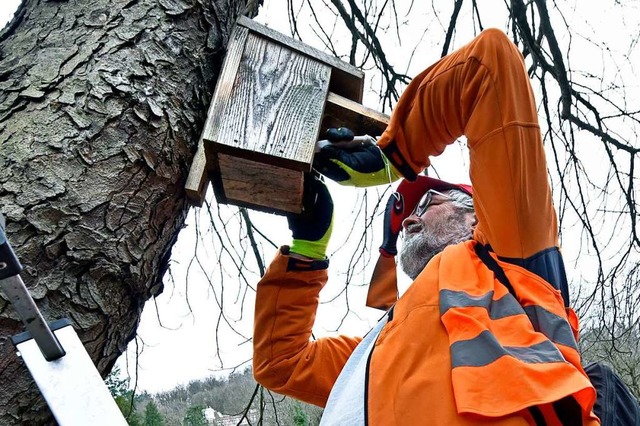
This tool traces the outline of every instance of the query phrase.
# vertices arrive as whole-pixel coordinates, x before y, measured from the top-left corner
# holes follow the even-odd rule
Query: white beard
[[[466,241],[472,238],[472,228],[465,222],[465,214],[461,212],[452,212],[443,220],[434,220],[427,226],[422,222],[416,223],[409,226],[408,229],[411,232],[405,239],[398,257],[398,263],[401,269],[411,278],[415,279],[435,255],[443,251],[447,246]]]

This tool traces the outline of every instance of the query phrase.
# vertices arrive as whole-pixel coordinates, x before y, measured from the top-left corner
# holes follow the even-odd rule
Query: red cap
[[[409,181],[404,178],[399,185],[397,191],[403,195],[404,201],[404,211],[408,212],[407,217],[415,208],[415,207],[426,192],[431,189],[438,191],[443,191],[453,189],[460,190],[473,197],[473,193],[471,185],[463,184],[453,184],[448,182],[422,175],[418,175],[416,181]]]

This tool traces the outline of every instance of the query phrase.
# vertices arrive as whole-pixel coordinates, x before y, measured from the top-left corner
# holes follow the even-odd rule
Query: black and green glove
[[[341,184],[359,187],[365,187],[391,183],[402,176],[385,156],[375,143],[375,139],[369,136],[355,136],[349,128],[329,128],[325,134],[326,140],[318,141],[314,162],[314,168],[324,175]]]
[[[332,232],[333,224],[333,202],[328,189],[320,177],[315,174],[305,174],[304,181],[303,205],[301,214],[287,214],[289,228],[292,232],[293,240],[289,250],[290,252],[313,259],[325,259],[327,246]]]

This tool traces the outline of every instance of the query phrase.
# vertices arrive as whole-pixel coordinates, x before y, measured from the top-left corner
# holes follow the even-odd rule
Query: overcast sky
[[[20,4],[21,0],[3,0],[2,4],[0,4],[0,28],[4,26],[9,20],[13,15],[13,13],[16,8]]]

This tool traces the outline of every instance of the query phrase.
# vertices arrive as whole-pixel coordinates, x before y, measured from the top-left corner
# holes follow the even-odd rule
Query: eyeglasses
[[[434,194],[443,197],[448,200],[453,200],[453,198],[436,190],[430,189],[425,194],[420,200],[412,213],[418,216],[422,216],[426,211],[432,203]]]

